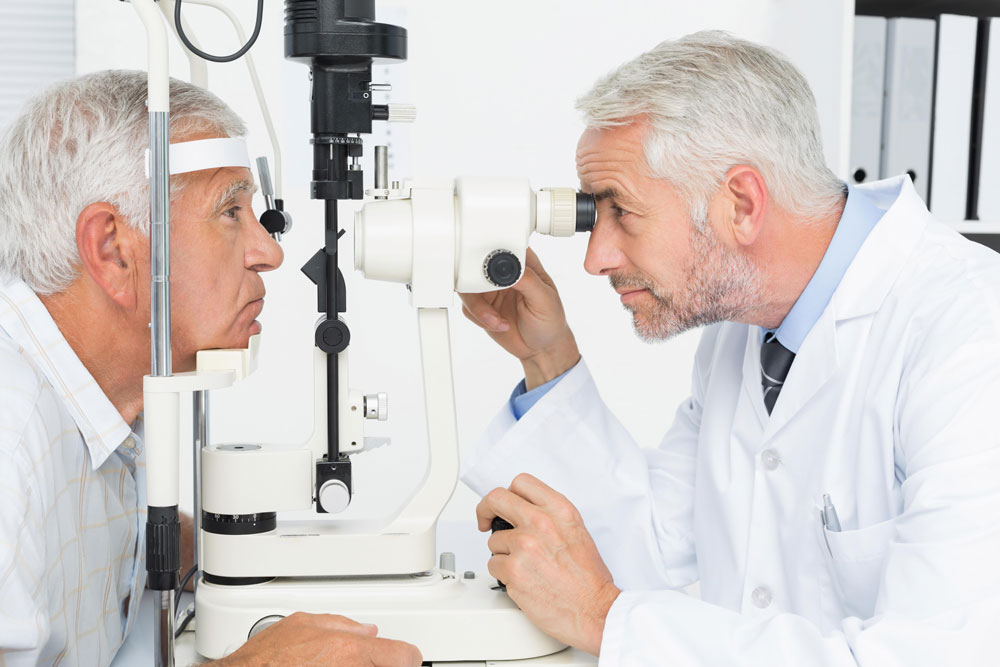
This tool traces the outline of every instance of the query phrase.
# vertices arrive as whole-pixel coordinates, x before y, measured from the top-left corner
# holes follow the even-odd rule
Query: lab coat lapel
[[[868,196],[887,211],[873,229],[853,260],[827,307],[804,341],[793,363],[765,430],[764,441],[776,435],[784,426],[803,412],[809,402],[835,374],[840,364],[842,345],[838,346],[838,323],[852,318],[870,315],[880,307],[902,268],[914,250],[931,216],[906,176],[875,183],[865,189]],[[762,395],[758,401],[764,410]]]
[[[742,379],[742,391],[743,395],[737,405],[737,419],[743,419],[745,415],[752,411],[757,421],[761,432],[766,428],[769,418],[763,400],[763,391],[761,381],[760,350],[761,341],[760,336],[760,328],[755,326],[748,326],[746,346],[743,364]]]

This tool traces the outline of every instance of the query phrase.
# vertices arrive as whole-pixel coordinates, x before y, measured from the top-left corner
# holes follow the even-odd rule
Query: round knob
[[[456,560],[454,552],[444,552],[440,554],[439,563],[439,570],[450,572],[455,572],[456,568]]]
[[[501,287],[509,287],[517,282],[521,275],[522,266],[519,259],[515,254],[507,250],[495,250],[488,255],[484,262],[484,272],[487,279],[494,285]]]
[[[321,486],[319,494],[319,500],[322,507],[325,511],[332,514],[344,511],[350,503],[351,497],[349,489],[343,481],[334,479],[326,482]]]
[[[262,618],[254,624],[248,634],[248,640],[257,634],[278,622],[285,617],[281,615],[270,615]]]
[[[387,400],[387,393],[383,392],[375,394],[369,394],[364,397],[364,416],[368,419],[376,419],[380,421],[386,421],[388,417]]]

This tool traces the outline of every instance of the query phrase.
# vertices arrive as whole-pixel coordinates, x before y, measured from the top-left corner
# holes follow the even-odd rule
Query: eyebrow
[[[229,184],[220,195],[214,208],[213,217],[221,214],[237,195],[247,191],[252,195],[257,191],[257,187],[255,183],[248,179],[238,179]]]
[[[597,202],[600,202],[609,199],[626,205],[630,205],[633,203],[630,197],[624,194],[619,190],[613,187],[606,187],[592,194]]]

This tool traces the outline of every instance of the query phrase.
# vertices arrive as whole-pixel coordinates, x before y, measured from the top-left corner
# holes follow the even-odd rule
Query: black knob
[[[491,528],[491,532],[495,533],[500,530],[507,530],[515,528],[512,524],[498,516],[492,520]],[[497,582],[499,590],[506,591],[506,585],[498,579]]]
[[[508,287],[516,283],[521,275],[521,263],[515,254],[506,250],[496,250],[488,255],[484,263],[484,271],[487,278],[491,283],[499,287]]]
[[[513,525],[500,517],[495,517],[492,521],[491,527],[491,531],[494,532],[501,530],[507,530],[515,528]]]
[[[269,209],[261,215],[259,220],[269,234],[280,233],[286,233],[290,227],[285,212],[275,209]]]
[[[350,341],[350,331],[345,323],[340,320],[334,320],[326,319],[317,326],[315,333],[315,343],[317,347],[328,354],[335,354],[340,352],[347,347]]]

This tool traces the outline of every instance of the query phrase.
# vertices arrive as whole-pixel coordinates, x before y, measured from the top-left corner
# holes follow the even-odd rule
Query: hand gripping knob
[[[500,517],[494,517],[491,526],[491,532],[494,533],[500,530],[506,530],[513,529],[514,526]],[[497,582],[499,590],[506,591],[506,585],[498,579]]]

